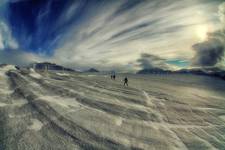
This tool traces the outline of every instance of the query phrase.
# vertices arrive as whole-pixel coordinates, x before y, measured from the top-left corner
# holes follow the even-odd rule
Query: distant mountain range
[[[160,68],[151,68],[149,69],[143,69],[137,72],[137,74],[158,74],[167,73],[171,73],[173,72],[169,70],[165,70]]]
[[[40,70],[48,70],[63,71],[76,71],[76,70],[69,68],[64,67],[53,63],[47,62],[43,62],[41,63],[34,63],[29,66],[29,67]]]
[[[62,71],[70,71],[81,72],[70,68],[67,68],[63,66],[58,65],[53,63],[47,62],[42,62],[40,63],[34,63],[30,65],[29,64],[29,68],[31,68],[39,70],[47,70]],[[99,72],[98,70],[94,68],[91,68],[85,71],[82,72],[90,72],[94,73],[95,72]]]
[[[220,78],[225,80],[225,70],[221,70],[220,68],[212,67],[210,68],[199,68],[187,69],[183,69],[175,71],[168,70],[164,70],[160,68],[153,68],[147,69],[143,69],[137,72],[137,74],[189,74],[202,75],[216,77]]]
[[[100,71],[94,68],[91,68],[85,71],[86,72],[90,72],[94,73],[94,72],[98,73],[96,72],[100,72]]]

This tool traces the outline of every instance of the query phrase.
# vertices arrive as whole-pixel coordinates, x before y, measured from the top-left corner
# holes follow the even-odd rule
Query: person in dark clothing
[[[124,87],[125,85],[128,86],[128,78],[126,76],[124,79]]]
[[[113,78],[115,81],[116,76],[114,73]]]

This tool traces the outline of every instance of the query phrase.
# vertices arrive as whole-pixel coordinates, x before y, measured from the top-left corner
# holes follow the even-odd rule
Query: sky
[[[0,0],[0,63],[7,63],[19,65],[24,65],[36,62],[48,61],[76,69],[96,68],[100,70],[134,71],[142,69],[159,68],[173,70],[184,68],[201,67],[219,67],[223,69],[225,65],[224,54],[225,44],[225,4],[224,0]]]

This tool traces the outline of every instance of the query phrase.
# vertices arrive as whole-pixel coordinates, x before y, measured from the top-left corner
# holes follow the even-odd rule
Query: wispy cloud
[[[11,32],[7,25],[3,22],[0,22],[0,50],[3,50],[7,48],[17,49],[18,47],[18,45],[14,38],[12,37]]]
[[[79,32],[76,28],[71,39],[64,46],[56,51],[55,57],[64,59],[60,56],[68,56],[66,63],[75,62],[76,64],[87,65],[90,63],[100,67],[103,60],[107,60],[108,64],[104,64],[109,66],[114,64],[125,65],[139,58],[141,53],[146,53],[158,56],[165,59],[191,59],[195,53],[191,49],[191,45],[199,40],[194,30],[200,26],[208,24],[212,24],[213,28],[217,28],[214,16],[209,16],[215,12],[209,14],[200,10],[205,10],[218,11],[211,7],[217,7],[217,3],[214,2],[202,3],[186,1],[177,1],[172,3],[168,1],[141,1],[140,3],[136,2],[138,4],[133,5],[126,2],[109,7],[108,11],[101,11],[91,18],[87,20],[79,27]]]
[[[191,61],[196,52],[192,50],[192,45],[202,40],[207,32],[216,30],[220,27],[220,22],[217,11],[221,1],[219,0],[198,0],[194,1],[186,0],[154,0],[150,1],[144,0],[104,1],[91,0],[77,1],[55,1],[53,0],[36,2],[27,0],[29,1],[16,1],[8,5],[9,21],[8,25],[12,30],[12,34],[18,44],[20,49],[29,52],[48,56],[49,60],[58,63],[73,67],[83,68],[92,66],[101,69],[116,69],[120,70],[127,69],[137,69],[137,60],[141,58],[143,54],[150,55],[160,58],[165,62],[176,60],[187,60]],[[204,27],[208,30],[199,30],[203,28]]]

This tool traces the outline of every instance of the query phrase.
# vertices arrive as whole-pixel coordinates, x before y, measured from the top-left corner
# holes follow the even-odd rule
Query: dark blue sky
[[[89,5],[87,1],[83,0],[79,4],[78,8],[73,13],[71,18],[65,21],[61,25],[57,26],[59,20],[63,15],[64,13],[73,2],[74,1],[68,0],[34,0],[30,1],[24,1],[13,3],[8,3],[8,17],[9,25],[12,30],[12,34],[16,39],[22,49],[33,52],[38,53],[44,53],[49,55],[53,53],[54,49],[59,45],[57,44],[62,37],[68,31],[69,27],[77,23],[78,25],[85,12],[85,9],[88,9],[88,5]]]

